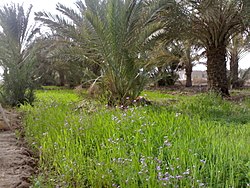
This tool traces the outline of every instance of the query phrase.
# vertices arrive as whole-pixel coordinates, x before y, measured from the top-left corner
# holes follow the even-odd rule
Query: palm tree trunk
[[[238,76],[239,72],[238,73],[239,64],[238,66],[239,61],[238,52],[236,51],[232,51],[230,55],[230,83],[232,84],[232,88],[237,88],[237,82],[239,78]]]
[[[186,78],[186,87],[191,87],[192,85],[192,66],[186,66],[185,70]]]
[[[208,48],[207,49],[207,66],[208,82],[208,86],[209,90],[211,90],[221,94],[223,96],[229,96],[228,82],[227,78],[226,59],[226,45],[222,45],[218,47],[216,47],[213,45]]]
[[[65,86],[65,76],[64,71],[58,71],[59,75],[59,83],[60,81],[59,85],[61,86]]]

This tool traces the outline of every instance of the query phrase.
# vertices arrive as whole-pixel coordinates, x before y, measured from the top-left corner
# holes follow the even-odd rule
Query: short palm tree
[[[34,86],[32,77],[33,73],[33,65],[35,62],[35,52],[34,37],[36,33],[38,33],[39,29],[29,25],[29,17],[31,12],[32,6],[25,12],[23,6],[19,5],[12,4],[3,6],[0,10],[0,26],[2,27],[2,31],[0,31],[0,61],[1,65],[4,70],[3,79],[2,97],[6,103],[13,106],[17,105],[21,103],[27,102],[31,103],[33,100],[33,86]]]
[[[147,39],[154,30],[151,24],[147,23],[151,15],[149,13],[149,5],[154,2],[142,0],[109,0],[105,1],[97,0],[86,0],[84,5],[81,0],[76,2],[78,10],[70,9],[58,3],[57,9],[67,17],[67,19],[59,16],[53,16],[45,12],[41,12],[37,13],[37,19],[43,22],[56,31],[58,35],[65,36],[72,41],[71,50],[75,57],[82,58],[98,65],[101,67],[101,84],[105,91],[109,104],[113,105],[117,103],[123,104],[136,98],[140,93],[146,83],[146,72],[143,55],[145,46]]]

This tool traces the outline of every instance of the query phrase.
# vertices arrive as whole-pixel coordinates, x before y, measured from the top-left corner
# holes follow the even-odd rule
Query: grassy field
[[[47,91],[37,91],[38,98],[33,107],[27,105],[20,108],[25,112],[25,125],[26,137],[31,146],[38,152],[40,157],[39,166],[41,173],[34,181],[34,187],[92,187],[96,188],[107,187],[135,188],[140,187],[156,188],[161,187],[209,187],[213,188],[236,187],[249,187],[250,179],[250,99],[237,104],[223,100],[213,95],[180,96],[148,91],[143,93],[147,98],[153,101],[153,105],[141,107],[130,107],[126,110],[116,109],[109,109],[104,105],[79,97],[71,90],[55,90]]]

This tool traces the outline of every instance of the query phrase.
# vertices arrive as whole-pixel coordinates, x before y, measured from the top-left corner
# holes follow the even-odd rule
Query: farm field
[[[30,145],[39,157],[39,174],[33,181],[33,187],[132,187],[209,187],[213,188],[220,187],[248,187],[250,182],[250,149],[249,145],[250,131],[250,98],[234,101],[224,100],[217,96],[210,94],[202,94],[190,95],[179,93],[165,93],[158,91],[146,91],[141,95],[151,101],[152,105],[138,106],[131,106],[127,108],[109,108],[103,104],[78,95],[71,90],[42,90],[36,92],[37,98],[33,106],[23,105],[20,110],[25,114],[24,124],[26,137]],[[244,95],[249,94],[250,90],[243,90]],[[235,95],[240,93],[235,91]]]
[[[191,187],[222,188],[250,188],[250,69],[249,65],[250,37],[250,0],[91,0],[29,1],[14,0],[10,3],[5,0],[1,0],[0,6],[0,188],[131,188],[187,188]]]

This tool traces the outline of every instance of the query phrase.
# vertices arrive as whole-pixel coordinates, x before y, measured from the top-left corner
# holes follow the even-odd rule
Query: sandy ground
[[[32,156],[31,152],[26,148],[24,142],[16,138],[15,132],[20,122],[20,116],[13,112],[5,111],[8,120],[10,125],[10,128],[6,126],[4,122],[2,117],[0,117],[0,188],[29,188],[32,176],[35,172],[36,160]]]

